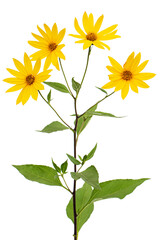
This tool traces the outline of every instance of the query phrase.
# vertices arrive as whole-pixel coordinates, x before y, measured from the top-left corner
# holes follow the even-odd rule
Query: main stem
[[[77,226],[77,219],[76,204],[76,180],[74,180],[73,189],[73,205],[74,221],[74,240],[77,240],[78,239]],[[75,122],[74,135],[74,156],[76,159],[77,153],[77,148],[76,150],[77,144],[77,127],[78,121],[77,106],[77,100],[78,99],[74,98],[74,105],[76,118]],[[74,172],[78,171],[77,170],[77,168],[75,164],[74,166]]]

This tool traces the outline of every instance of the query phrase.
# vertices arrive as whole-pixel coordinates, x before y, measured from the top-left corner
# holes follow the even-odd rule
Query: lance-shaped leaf
[[[82,179],[87,183],[97,189],[100,189],[99,180],[99,176],[97,171],[95,167],[93,166],[91,166],[89,167],[85,170],[82,172],[72,172],[71,175],[73,179],[78,180],[80,178]]]
[[[61,170],[63,174],[65,174],[68,166],[68,161],[66,160],[65,162],[61,164]]]
[[[78,232],[86,221],[88,220],[90,216],[93,211],[94,207],[93,203],[88,204],[88,202],[90,198],[92,193],[92,189],[91,186],[85,183],[82,188],[78,189],[76,192],[76,202],[77,220],[77,228]],[[66,211],[68,218],[70,218],[74,224],[73,204],[73,197],[72,197],[69,202],[67,206]]]
[[[45,84],[61,92],[65,93],[69,93],[69,92],[66,86],[60,83],[56,82],[44,82]]]
[[[91,111],[87,113],[89,117],[90,116],[94,116],[92,115],[97,116],[111,117],[117,118],[121,118],[123,117],[118,117],[110,113],[108,113],[97,111],[95,111],[91,112]]]
[[[67,127],[61,123],[57,121],[55,121],[51,123],[42,129],[40,132],[48,133],[57,132],[55,131],[60,131],[68,129],[68,127]]]
[[[94,148],[90,151],[88,155],[84,155],[87,157],[85,157],[85,161],[87,161],[91,159],[94,155],[95,152],[97,148],[97,143]]]
[[[141,179],[135,179],[137,180],[129,179],[120,179],[108,181],[100,183],[100,188],[102,189],[94,189],[91,196],[89,203],[94,202],[100,200],[111,198],[117,198],[122,199],[129,194],[130,194],[140,185],[145,181],[149,179],[147,178],[143,178]]]
[[[95,87],[104,93],[108,95],[107,91],[101,88],[97,87]]]
[[[76,92],[77,93],[78,93],[81,87],[80,83],[76,82],[73,77],[72,79],[72,87]]]
[[[51,101],[51,90],[50,90],[47,96],[47,100],[49,104]]]
[[[56,171],[52,168],[47,166],[40,165],[36,165],[29,164],[25,165],[13,165],[23,176],[29,180],[44,184],[54,186],[62,186],[61,182],[60,181]]]
[[[77,160],[77,159],[72,156],[68,154],[67,153],[68,158],[76,165],[82,164]]]
[[[90,109],[91,110],[86,111],[86,112],[83,116],[78,119],[77,130],[77,134],[79,135],[84,129],[87,125],[91,119],[93,115],[94,114],[89,114],[91,113],[89,112],[94,113],[97,107],[97,105],[95,105],[95,106]]]

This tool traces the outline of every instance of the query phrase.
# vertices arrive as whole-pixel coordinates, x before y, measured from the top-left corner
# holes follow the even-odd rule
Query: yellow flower
[[[19,104],[21,101],[23,105],[27,102],[31,95],[34,100],[37,100],[38,96],[38,90],[43,90],[44,88],[43,84],[40,82],[47,80],[50,76],[51,75],[47,75],[53,70],[47,70],[40,73],[39,72],[41,65],[41,61],[39,58],[36,62],[33,69],[31,61],[27,54],[25,52],[24,57],[24,66],[22,63],[15,59],[13,59],[15,65],[18,71],[17,71],[7,68],[8,72],[12,74],[15,77],[5,79],[2,81],[4,81],[11,84],[16,84],[12,87],[10,88],[5,92],[13,92],[22,89],[17,99],[16,104]]]
[[[107,68],[112,74],[108,75],[109,77],[110,82],[106,84],[101,88],[106,89],[107,89],[115,87],[114,91],[118,91],[121,90],[121,95],[122,99],[125,99],[129,91],[129,85],[131,89],[131,90],[137,93],[138,93],[138,87],[144,88],[148,88],[149,86],[144,81],[152,78],[156,75],[153,73],[142,73],[141,71],[144,69],[148,62],[148,60],[145,61],[139,65],[141,58],[141,53],[138,53],[134,58],[134,53],[135,52],[131,53],[123,67],[114,59],[111,57],[109,57],[110,62],[112,66],[106,66]]]
[[[103,15],[99,17],[95,24],[94,25],[94,20],[92,12],[89,16],[88,16],[86,12],[83,15],[83,25],[85,32],[81,29],[76,18],[75,17],[74,26],[79,35],[72,34],[68,34],[71,36],[81,39],[81,40],[75,42],[78,43],[83,43],[83,49],[86,49],[92,45],[92,44],[99,48],[103,49],[106,47],[109,51],[110,49],[110,47],[101,41],[111,40],[112,39],[118,38],[121,36],[115,35],[117,31],[117,30],[114,29],[119,25],[113,25],[109,27],[104,30],[99,32],[99,30],[102,24],[104,16]]]
[[[34,47],[40,49],[40,50],[35,53],[31,55],[32,61],[34,61],[38,59],[38,58],[42,59],[46,57],[44,68],[44,70],[47,70],[49,67],[51,63],[58,69],[56,70],[60,70],[59,67],[58,58],[64,59],[65,61],[65,57],[61,50],[65,45],[64,44],[60,44],[64,37],[66,29],[62,29],[58,34],[58,29],[56,23],[55,23],[52,28],[52,31],[45,23],[44,25],[45,31],[43,31],[38,25],[37,27],[39,31],[42,36],[32,33],[33,37],[35,37],[37,41],[28,41],[29,44]]]

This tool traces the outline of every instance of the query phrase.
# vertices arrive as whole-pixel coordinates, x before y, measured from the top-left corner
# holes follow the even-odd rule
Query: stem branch
[[[47,103],[56,114],[60,119],[70,130],[74,131],[61,117],[58,113],[53,107],[44,97],[40,91],[38,91],[43,100]]]

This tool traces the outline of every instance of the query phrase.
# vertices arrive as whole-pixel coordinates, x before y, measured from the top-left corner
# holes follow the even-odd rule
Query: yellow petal
[[[134,80],[133,80],[129,82],[130,84],[131,90],[137,93],[138,93],[138,89],[135,83],[134,84]]]
[[[92,32],[93,32],[94,26],[94,21],[93,14],[91,12],[88,19],[89,23],[89,31]]]
[[[48,35],[37,25],[37,27],[39,31],[46,41],[47,40],[49,43],[50,41],[50,39]]]
[[[7,71],[14,76],[18,78],[23,79],[25,78],[25,75],[20,72],[13,70],[9,68],[7,68]]]
[[[37,75],[40,69],[41,65],[41,61],[42,60],[38,59],[35,64],[33,71],[33,74],[34,76]]]
[[[76,38],[81,38],[79,39],[83,38],[81,35],[70,34],[68,35]]]
[[[101,26],[103,21],[104,15],[101,15],[96,22],[94,28],[94,32],[96,32],[96,34],[99,30]]]
[[[40,50],[30,56],[32,61],[34,61],[38,59],[38,58],[42,59],[46,57],[46,56],[50,54],[50,51],[48,50]]]
[[[26,83],[22,83],[24,84],[18,84],[10,88],[5,92],[7,93],[8,92],[12,92],[17,91],[25,87],[26,85]]]
[[[51,52],[47,57],[45,61],[44,68],[44,70],[47,70],[49,67],[51,63]]]
[[[59,51],[60,50],[65,46],[65,44],[61,44],[59,45],[58,45],[56,49]]]
[[[154,77],[156,74],[152,73],[137,73],[139,74],[135,74],[134,76],[136,79],[143,80],[148,80]]]
[[[58,44],[63,40],[66,30],[67,29],[64,29],[60,31],[58,35],[56,43]]]
[[[114,67],[110,66],[106,66],[107,69],[112,73],[117,73],[115,74],[119,73]]]
[[[89,31],[89,21],[86,11],[83,15],[83,16],[82,20],[84,29],[86,32],[87,34]]]
[[[31,89],[31,95],[33,99],[37,101],[38,96],[38,92],[33,86]]]
[[[57,37],[58,33],[58,31],[57,24],[55,23],[52,28],[52,35],[56,37]]]
[[[52,40],[52,32],[50,28],[49,29],[48,25],[44,24],[44,26],[46,33],[50,40]]]
[[[134,83],[139,87],[144,88],[149,88],[149,85],[142,81],[143,80],[134,79]]]
[[[89,40],[83,39],[81,40],[75,41],[75,43],[86,43],[84,42],[89,41],[90,42]],[[91,43],[92,43],[93,42],[91,42]]]
[[[102,36],[107,34],[113,31],[118,25],[119,24],[114,24],[116,25],[113,25],[98,33],[99,36]]]
[[[110,62],[115,69],[119,72],[122,72],[123,70],[122,66],[114,59],[112,57],[108,57],[110,61]]]
[[[130,70],[132,63],[134,59],[134,52],[132,52],[127,59],[124,65],[123,66],[125,70]]]
[[[60,70],[58,61],[58,57],[56,56],[54,52],[52,52],[51,56],[51,60],[52,64],[56,67],[57,70]]]
[[[24,90],[22,96],[22,102],[23,106],[29,99],[31,94],[31,90],[30,92],[31,88],[28,84],[23,90]]]
[[[85,37],[85,34],[80,27],[76,18],[75,18],[74,22],[74,26],[76,30],[81,36]]]
[[[138,53],[134,59],[131,66],[131,72],[133,72],[133,74],[136,70],[138,65],[139,65],[141,58],[141,53]]]
[[[126,81],[125,85],[124,86],[121,91],[121,95],[122,99],[126,99],[125,98],[127,95],[129,91],[129,81]]]
[[[113,81],[117,80],[121,80],[122,79],[120,74],[119,73],[116,73],[108,75],[110,80]]]
[[[48,45],[49,44],[40,42],[34,41],[28,41],[29,44],[34,47],[40,49],[48,49]]]
[[[2,81],[12,84],[22,84],[26,82],[25,79],[24,77],[24,79],[14,78],[7,78]]]
[[[83,46],[83,50],[84,50],[90,47],[92,43],[91,41],[87,40],[86,40]]]
[[[48,41],[44,38],[43,38],[40,36],[36,34],[32,33],[33,37],[37,39],[35,40],[37,40],[43,43],[48,44]]]
[[[44,85],[41,83],[37,81],[36,80],[33,84],[33,87],[34,85],[35,89],[40,90],[44,90]]]
[[[36,79],[38,82],[43,82],[47,80],[51,75],[45,75],[43,76],[37,76]]]
[[[118,82],[114,91],[115,91],[115,92],[120,90],[125,86],[126,82],[127,81],[121,80],[119,81]]]
[[[39,73],[36,77],[36,80],[38,76],[39,77],[44,76],[49,74],[52,70],[46,70],[44,71]]]
[[[118,82],[119,81],[111,81],[109,82],[102,87],[104,89],[109,89],[115,87],[116,87],[116,86]]]
[[[64,54],[60,51],[55,51],[56,56],[64,60],[65,60],[65,58]]]
[[[101,42],[96,40],[97,41],[93,41],[93,45],[94,45],[99,48],[104,49],[103,44],[102,46]]]
[[[117,31],[116,29],[115,31],[109,34],[108,34],[101,36],[100,34],[100,37],[98,33],[98,39],[101,40],[111,40],[116,38],[120,38],[120,36],[119,35],[115,35]]]
[[[18,104],[22,101],[23,93],[25,88],[23,88],[18,96],[17,101],[16,99],[16,104]]]
[[[27,74],[26,70],[23,64],[19,61],[13,58],[14,63],[19,72],[20,72],[25,75]]]
[[[135,74],[141,72],[145,67],[149,61],[150,60],[147,60],[145,61],[139,65],[135,71]]]
[[[27,72],[27,74],[31,74],[32,72],[32,64],[30,59],[26,53],[24,55],[24,65]]]
[[[100,43],[109,50],[110,50],[110,47],[106,44],[102,42]]]

